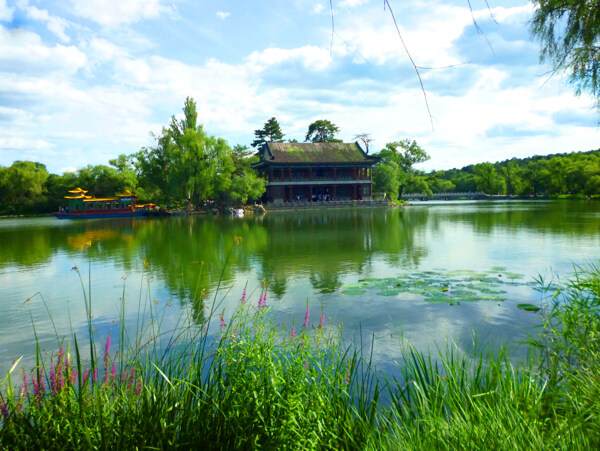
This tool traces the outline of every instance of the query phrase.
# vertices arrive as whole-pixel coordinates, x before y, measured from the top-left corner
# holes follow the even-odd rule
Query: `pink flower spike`
[[[4,418],[7,419],[9,416],[8,410],[6,405],[2,399],[0,399],[0,409]]]
[[[27,395],[28,391],[28,388],[27,375],[25,371],[23,374],[23,384],[21,392],[21,396],[24,397]]]
[[[86,364],[86,366],[84,371],[83,380],[83,386],[85,386],[87,382],[89,374],[89,369]]]
[[[110,354],[110,350],[111,338],[110,333],[107,338],[106,344],[105,347],[104,366],[105,371],[108,371],[109,366]]]
[[[291,333],[291,338],[294,339],[296,335],[295,332],[295,326],[294,326]]]
[[[307,327],[309,319],[310,311],[310,309],[307,305],[305,319],[304,324],[303,324],[305,328]]]
[[[244,304],[246,300],[247,294],[247,282],[246,285],[243,291],[242,300],[241,298],[241,303]]]
[[[322,329],[324,325],[325,318],[325,314],[323,312],[321,316],[319,328]]]

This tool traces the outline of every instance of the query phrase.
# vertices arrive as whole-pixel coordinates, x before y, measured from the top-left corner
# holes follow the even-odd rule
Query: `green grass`
[[[319,321],[318,314],[290,328],[273,324],[269,308],[263,305],[267,295],[265,287],[257,303],[247,296],[230,318],[222,317],[220,329],[217,324],[183,325],[173,332],[138,329],[132,337],[120,327],[118,352],[111,351],[109,342],[103,344],[104,352],[98,352],[92,334],[79,342],[76,336],[48,361],[39,350],[37,367],[24,373],[16,363],[5,377],[0,390],[0,449],[18,449],[325,449],[597,449],[600,445],[600,269],[593,267],[579,272],[556,292],[550,293],[541,334],[532,338],[531,360],[516,367],[505,351],[462,353],[452,345],[434,355],[419,352],[406,343],[398,379],[389,379],[375,371],[369,359],[341,341],[339,329]],[[89,327],[92,332],[91,300],[87,299]]]

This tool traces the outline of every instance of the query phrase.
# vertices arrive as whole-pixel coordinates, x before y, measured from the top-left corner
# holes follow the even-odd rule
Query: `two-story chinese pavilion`
[[[358,143],[288,143],[268,142],[263,147],[260,161],[252,166],[267,180],[267,190],[263,200],[270,202],[356,200],[372,200],[372,167],[379,161],[378,157],[369,156],[363,151]]]

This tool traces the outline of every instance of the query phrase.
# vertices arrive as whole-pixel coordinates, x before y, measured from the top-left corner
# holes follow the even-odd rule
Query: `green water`
[[[361,209],[276,212],[242,218],[194,216],[150,219],[60,220],[52,218],[0,219],[0,371],[5,372],[15,358],[34,354],[33,325],[44,348],[50,351],[59,346],[56,336],[86,332],[82,286],[91,291],[96,332],[100,337],[117,330],[119,305],[125,301],[129,327],[137,322],[139,299],[150,299],[167,327],[175,324],[184,312],[199,320],[206,318],[218,284],[219,313],[233,311],[247,282],[250,303],[256,305],[263,280],[269,285],[268,302],[277,322],[290,327],[295,317],[297,326],[303,322],[307,299],[312,310],[311,327],[318,325],[321,310],[325,312],[327,328],[343,322],[345,336],[349,341],[362,333],[365,346],[375,339],[374,359],[384,369],[399,358],[401,336],[422,349],[450,339],[467,350],[475,333],[481,344],[519,343],[539,321],[541,296],[533,282],[535,277],[568,276],[574,267],[597,262],[600,255],[600,204],[592,202],[534,202],[469,202],[425,203],[398,209]],[[238,246],[233,240],[242,237]]]

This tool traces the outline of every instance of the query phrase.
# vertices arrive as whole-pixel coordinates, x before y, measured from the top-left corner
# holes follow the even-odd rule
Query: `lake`
[[[391,372],[399,357],[403,337],[420,350],[433,349],[450,341],[468,351],[475,336],[480,345],[510,344],[518,356],[523,347],[518,344],[540,323],[540,313],[520,309],[519,304],[541,305],[542,296],[534,279],[563,279],[573,272],[575,265],[597,264],[600,253],[600,203],[580,201],[457,201],[419,203],[407,208],[355,208],[335,210],[281,211],[241,218],[217,216],[185,216],[143,219],[59,220],[52,218],[0,219],[0,284],[2,288],[0,326],[0,374],[4,375],[14,360],[24,355],[23,367],[33,366],[35,349],[34,328],[43,349],[50,352],[58,348],[60,337],[86,333],[84,294],[91,295],[95,332],[101,341],[109,333],[117,335],[120,305],[125,301],[127,326],[134,329],[141,316],[160,324],[163,331],[176,327],[183,315],[199,322],[206,318],[214,299],[226,319],[237,306],[247,283],[249,302],[256,306],[263,281],[268,285],[268,303],[277,324],[301,327],[308,301],[311,311],[310,327],[317,327],[323,310],[328,329],[343,324],[343,336],[368,348],[374,337],[373,358],[379,368]],[[154,309],[152,318],[138,307],[147,304]],[[211,328],[218,330],[218,319]]]

